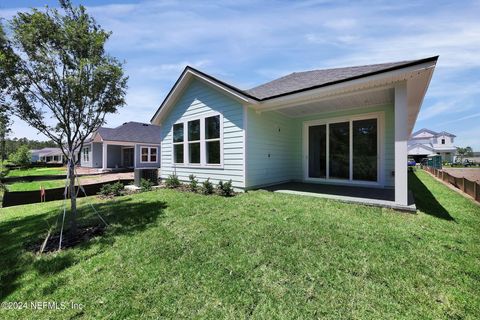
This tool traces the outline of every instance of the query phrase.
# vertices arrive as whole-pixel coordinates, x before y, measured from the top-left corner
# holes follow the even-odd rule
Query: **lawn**
[[[56,179],[58,180],[35,181],[28,182],[26,181],[17,182],[5,185],[10,192],[16,191],[30,191],[39,190],[42,186],[46,189],[49,189],[63,187],[65,186],[65,179]],[[79,178],[81,182],[83,179],[96,180],[101,180],[102,176],[83,176]]]
[[[436,181],[426,173],[420,171],[410,176],[410,182],[417,198],[418,214],[399,213],[393,210],[341,203],[331,200],[259,191],[250,192],[231,198],[184,193],[173,190],[161,190],[107,200],[92,197],[79,200],[84,223],[96,220],[88,204],[93,203],[110,224],[106,234],[74,249],[38,256],[25,251],[25,244],[45,236],[48,226],[53,224],[61,207],[61,201],[1,209],[0,216],[0,272],[1,284],[0,299],[4,302],[54,301],[81,304],[83,309],[47,310],[0,310],[0,318],[20,319],[51,318],[276,318],[447,319],[479,319],[480,312],[480,207]]]
[[[53,175],[61,175],[66,173],[65,168],[63,167],[42,167],[38,168],[18,169],[10,170],[7,176],[8,177],[19,177],[32,176]]]

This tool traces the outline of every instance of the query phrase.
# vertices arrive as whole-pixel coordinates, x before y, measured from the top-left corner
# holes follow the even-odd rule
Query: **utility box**
[[[149,168],[136,168],[134,171],[134,183],[136,186],[140,186],[140,183],[141,179],[145,179],[151,182],[156,185],[157,183],[158,185],[158,169],[154,168],[155,169]]]
[[[442,169],[442,159],[440,155],[433,154],[428,156],[427,165],[429,167],[437,169]]]

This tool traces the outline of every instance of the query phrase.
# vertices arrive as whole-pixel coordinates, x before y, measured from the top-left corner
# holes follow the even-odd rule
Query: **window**
[[[188,162],[192,164],[200,164],[200,120],[194,120],[188,122]]]
[[[174,163],[178,164],[203,165],[222,165],[221,150],[222,146],[221,141],[221,134],[222,128],[220,115],[213,115],[191,120],[181,123],[174,124],[173,129],[173,151]],[[186,139],[184,139],[184,133],[186,130]]]
[[[141,162],[144,163],[153,163],[157,162],[157,148],[155,147],[141,147]]]
[[[84,148],[83,151],[83,161],[88,162],[89,160],[89,148]]]
[[[206,164],[220,164],[220,115],[205,118],[205,129],[206,151]]]
[[[173,126],[173,141],[174,163],[184,163],[184,132],[183,123],[178,123]]]
[[[441,144],[445,144],[445,139],[441,139]]]

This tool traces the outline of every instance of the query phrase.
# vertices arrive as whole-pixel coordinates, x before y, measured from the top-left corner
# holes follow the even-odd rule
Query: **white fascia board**
[[[171,93],[167,98],[163,105],[158,111],[151,122],[152,124],[161,125],[162,119],[168,112],[177,100],[178,97],[187,85],[191,79],[196,78],[213,87],[219,89],[243,104],[245,103],[254,105],[258,103],[258,102],[218,82],[208,78],[198,73],[193,70],[188,69],[183,75],[173,89]]]

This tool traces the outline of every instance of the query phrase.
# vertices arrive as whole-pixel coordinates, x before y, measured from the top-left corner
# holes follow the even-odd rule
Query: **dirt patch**
[[[67,232],[62,235],[62,243],[61,248],[63,250],[74,247],[87,242],[91,239],[104,234],[106,227],[102,225],[100,226],[91,226],[79,227],[77,234],[73,236]],[[44,248],[43,253],[58,251],[59,247],[60,235],[60,231],[59,233],[50,236]],[[26,247],[28,251],[35,253],[39,253],[45,239],[43,238],[37,242],[28,244]]]
[[[471,181],[480,181],[480,168],[443,168],[443,172],[444,171],[453,176],[458,178],[462,178],[463,177]]]

